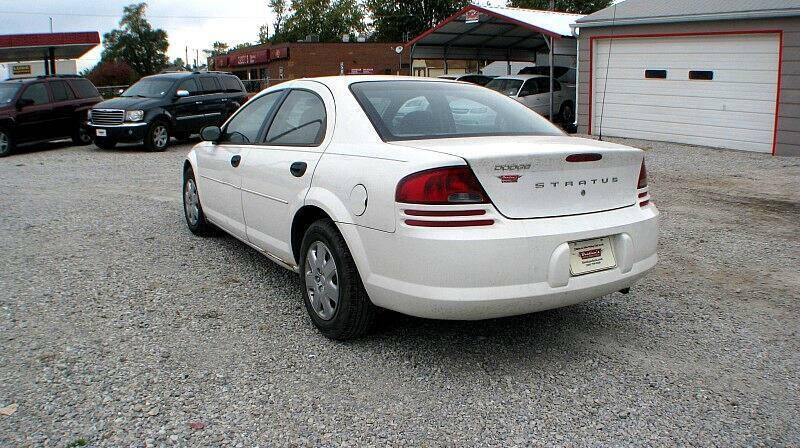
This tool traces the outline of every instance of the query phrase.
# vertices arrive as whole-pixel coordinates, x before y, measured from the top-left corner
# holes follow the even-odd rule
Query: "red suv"
[[[57,75],[8,80],[0,82],[0,157],[10,155],[18,145],[67,138],[71,138],[76,145],[89,145],[92,140],[85,130],[88,109],[103,100],[96,88],[89,80],[73,75]]]

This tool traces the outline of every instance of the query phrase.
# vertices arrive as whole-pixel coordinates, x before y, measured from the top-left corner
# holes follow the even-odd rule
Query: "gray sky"
[[[272,23],[271,13],[266,5],[266,0],[148,0],[147,17],[154,28],[162,28],[167,32],[170,45],[168,53],[170,60],[180,57],[184,58],[184,47],[189,46],[190,60],[194,59],[195,49],[201,50],[210,48],[212,42],[219,40],[232,44],[257,40],[259,27],[265,23]],[[53,32],[82,31],[99,31],[101,35],[118,26],[123,7],[138,0],[0,0],[0,34],[49,32],[49,16],[53,18]],[[96,64],[100,56],[100,48],[92,51],[78,61],[79,70]],[[201,59],[205,60],[201,52]]]

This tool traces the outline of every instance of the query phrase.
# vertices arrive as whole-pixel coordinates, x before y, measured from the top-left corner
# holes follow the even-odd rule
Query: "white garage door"
[[[686,37],[620,38],[595,40],[592,72],[593,88],[592,133],[613,136],[639,138],[771,153],[774,135],[779,57],[779,38],[776,33]]]

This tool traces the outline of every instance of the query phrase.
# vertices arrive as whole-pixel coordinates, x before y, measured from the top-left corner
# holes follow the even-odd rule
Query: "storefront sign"
[[[476,10],[470,10],[466,12],[465,19],[465,23],[468,24],[478,23],[480,18],[480,12]]]
[[[31,75],[32,73],[32,69],[31,65],[27,64],[25,65],[16,65],[12,66],[12,76]]]

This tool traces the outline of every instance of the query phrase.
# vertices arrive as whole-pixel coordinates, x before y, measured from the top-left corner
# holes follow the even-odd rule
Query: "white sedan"
[[[649,197],[643,151],[622,145],[570,137],[537,114],[512,99],[482,87],[449,81],[400,77],[360,76],[294,80],[266,89],[243,106],[222,126],[203,129],[203,142],[192,148],[183,166],[184,212],[190,231],[205,236],[216,226],[301,276],[305,306],[314,325],[327,337],[346,340],[366,333],[380,307],[427,318],[475,320],[528,313],[572,304],[628,289],[657,264],[658,211]],[[481,111],[481,120],[459,119],[465,108]]]

